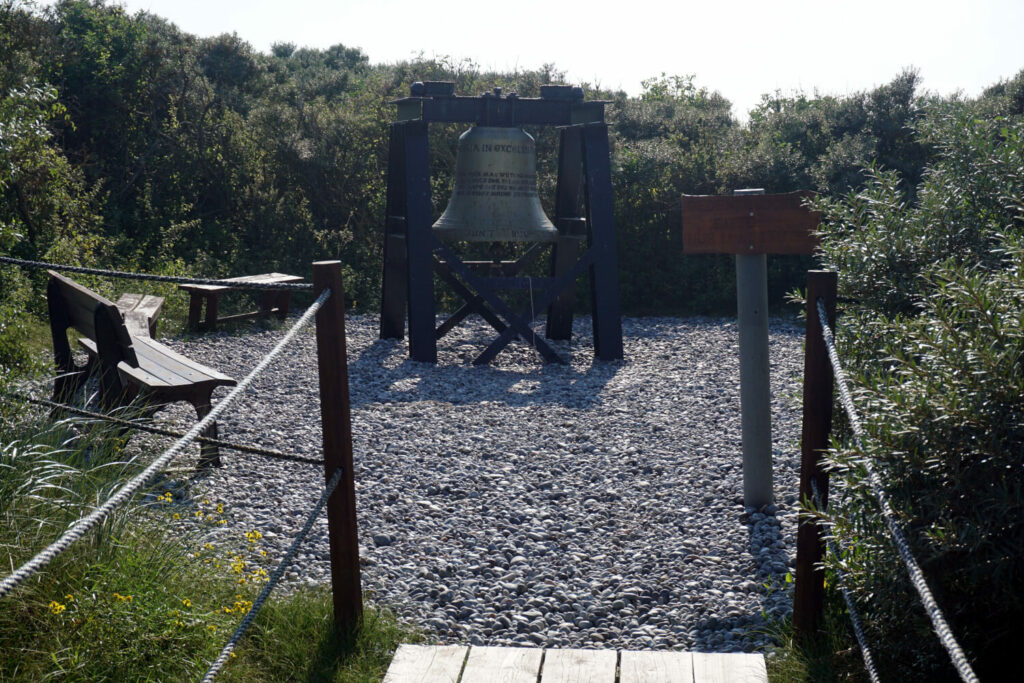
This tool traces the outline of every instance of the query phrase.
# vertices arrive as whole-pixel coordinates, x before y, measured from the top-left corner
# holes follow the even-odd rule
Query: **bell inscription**
[[[535,145],[532,138],[519,128],[477,126],[463,133],[459,141],[454,188],[448,207],[432,229],[440,239],[450,241],[553,241],[557,236],[557,230],[544,214],[537,194]]]

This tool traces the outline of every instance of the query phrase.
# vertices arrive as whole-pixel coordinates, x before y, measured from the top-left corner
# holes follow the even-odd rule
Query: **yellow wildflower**
[[[69,602],[73,602],[75,599],[73,594],[66,594],[63,598]]]
[[[134,599],[132,595],[122,595],[116,592],[112,594],[116,600],[120,602],[130,602]]]
[[[224,508],[223,503],[218,503],[216,507],[216,510],[218,514],[223,514],[224,510]]]
[[[48,606],[49,610],[55,615],[59,615],[66,610],[66,606],[63,604],[56,601],[51,601]]]
[[[191,600],[187,598],[181,600],[184,607],[189,608],[192,606]]]
[[[173,513],[172,517],[173,517],[174,520],[180,520],[180,514],[178,513]]]
[[[205,627],[212,633],[216,631],[217,629],[216,625],[210,624]]]
[[[207,542],[208,543],[205,543],[203,547],[208,550],[214,550],[214,546],[211,543]]]

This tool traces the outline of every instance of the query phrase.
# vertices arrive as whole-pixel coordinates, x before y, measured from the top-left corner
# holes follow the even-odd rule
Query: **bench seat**
[[[157,333],[157,323],[164,301],[163,297],[133,293],[124,293],[115,304],[121,313],[130,332],[135,336],[148,336],[156,339]]]
[[[146,337],[135,337],[133,343],[138,365],[134,366],[125,361],[120,361],[116,367],[122,380],[152,389],[157,389],[166,394],[177,389],[183,389],[187,393],[199,388],[222,386],[233,386],[237,383],[230,377],[210,368],[201,365],[179,354],[163,344]],[[97,345],[92,339],[82,338],[78,342],[93,359],[98,357]]]

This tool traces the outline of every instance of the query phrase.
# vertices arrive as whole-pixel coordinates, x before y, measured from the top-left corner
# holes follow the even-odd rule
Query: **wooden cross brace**
[[[447,332],[473,312],[479,313],[500,335],[472,362],[479,365],[490,362],[517,335],[536,349],[545,361],[563,364],[568,363],[549,344],[530,327],[538,311],[543,311],[591,265],[593,257],[589,250],[582,255],[571,268],[557,277],[528,278],[524,277],[483,277],[473,273],[469,266],[450,248],[432,236],[432,244],[435,255],[435,270],[443,280],[451,285],[456,292],[466,303],[440,326],[435,330],[438,338]],[[541,293],[533,301],[531,307],[519,315],[497,295],[499,289],[524,288],[528,286]],[[523,267],[524,263],[511,272],[516,272]]]

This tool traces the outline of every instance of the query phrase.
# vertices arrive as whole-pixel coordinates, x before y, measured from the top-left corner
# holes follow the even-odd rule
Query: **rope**
[[[307,519],[304,525],[278,565],[272,573],[267,583],[229,640],[202,679],[202,683],[211,683],[227,661],[233,649],[246,632],[272,591],[280,580],[287,566],[291,564],[299,547],[309,533],[314,523],[340,480],[343,470],[340,466],[333,475]]]
[[[79,416],[107,422],[153,434],[175,438],[183,438],[185,433],[148,425],[139,421],[123,419],[115,416],[91,411],[77,407],[44,399],[36,399],[17,392],[3,392],[8,396],[25,402],[62,410]],[[270,449],[231,442],[199,435],[196,440],[200,442],[220,447],[261,456],[269,458],[322,466],[324,461],[286,453],[275,449]]]
[[[880,679],[863,629],[859,614],[856,609],[852,596],[845,585],[847,575],[838,565],[835,569],[838,579],[838,586],[843,596],[862,655],[866,669],[873,683],[880,683]],[[817,483],[812,477],[811,482],[813,499],[816,507],[819,511],[823,508]],[[829,550],[836,558],[840,557],[831,537],[826,535],[825,539]]]
[[[962,649],[956,640],[941,610],[937,604],[926,582],[922,571],[912,554],[903,532],[898,523],[880,479],[869,458],[865,458],[864,462],[872,492],[880,504],[881,511],[900,556],[906,566],[912,583],[919,595],[936,633],[951,659],[961,679],[967,683],[978,683],[978,679],[970,665]],[[828,325],[823,299],[819,298],[816,303],[823,336],[838,385],[841,402],[848,416],[858,445],[864,451],[864,435],[838,354],[832,332]]]
[[[243,282],[232,280],[204,278],[190,278],[186,277],[133,273],[129,272],[67,265],[38,261],[21,259],[5,256],[0,256],[0,263],[6,263],[33,268],[48,269],[109,277],[185,284],[227,286],[236,289],[269,290],[313,290],[313,283],[265,283]]]
[[[0,597],[4,596],[51,561],[98,524],[115,509],[148,483],[176,457],[241,394],[258,375],[262,373],[312,318],[330,295],[330,289],[325,289],[283,338],[243,380],[201,420],[194,425],[188,432],[141,472],[125,484],[104,503],[88,515],[79,520],[59,538],[0,582]]]

